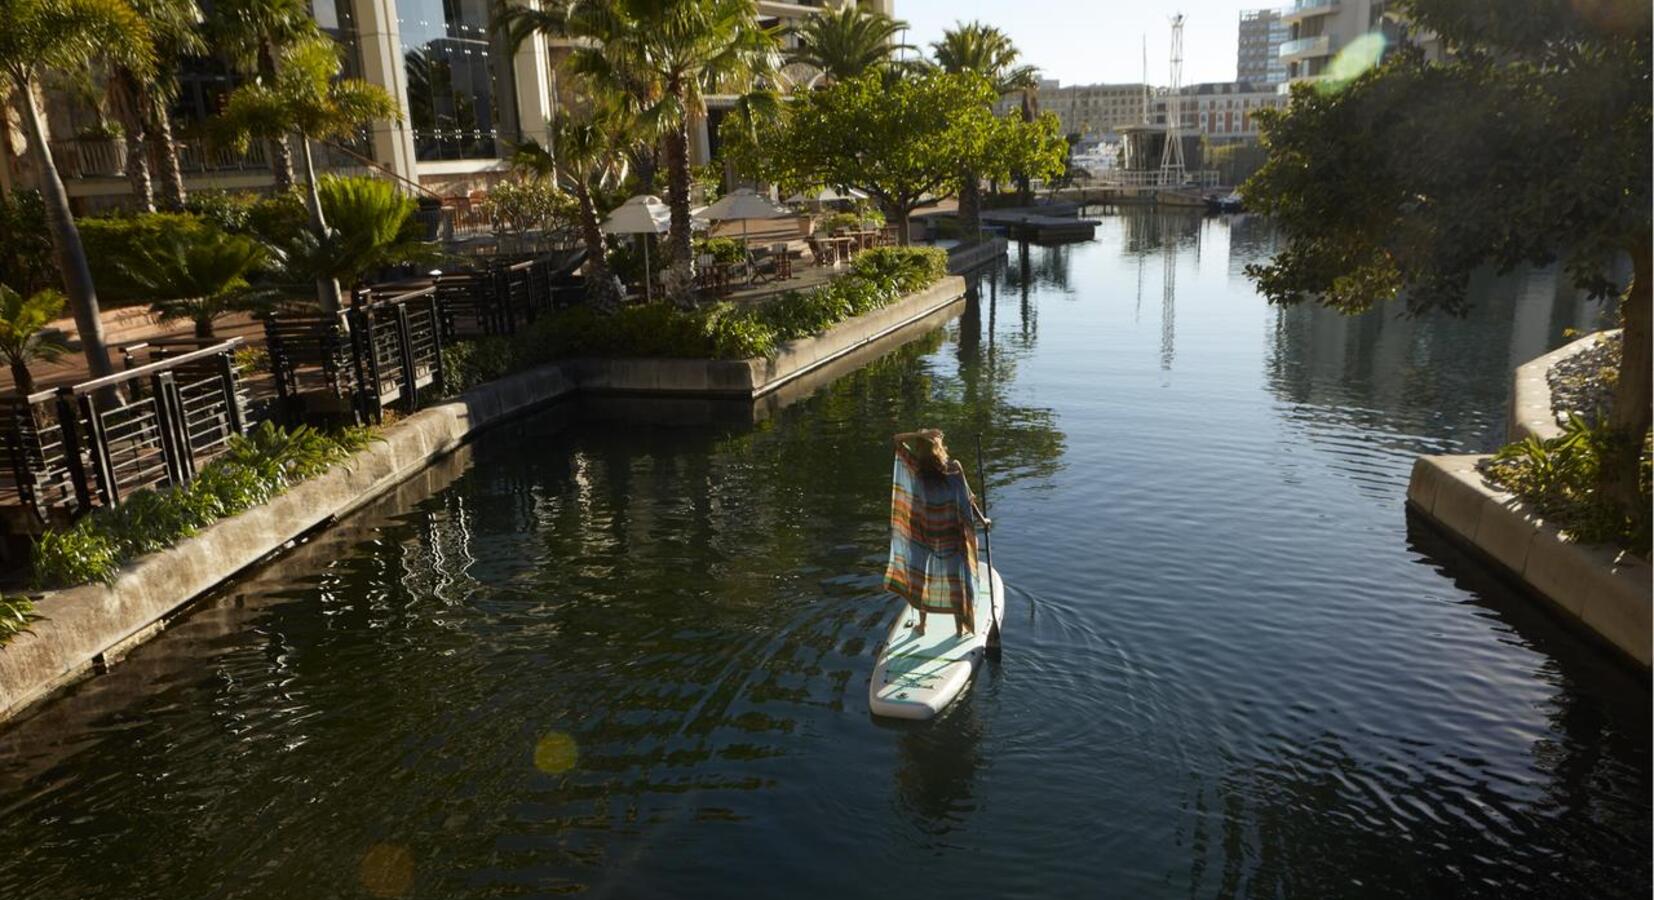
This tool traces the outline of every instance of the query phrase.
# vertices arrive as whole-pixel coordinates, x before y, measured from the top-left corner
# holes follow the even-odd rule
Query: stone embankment
[[[1470,455],[1423,456],[1415,463],[1408,491],[1408,504],[1455,539],[1642,668],[1650,668],[1654,623],[1654,572],[1647,561],[1613,547],[1577,544],[1564,538],[1555,526],[1535,516],[1520,499],[1487,483],[1477,466],[1488,456]],[[1579,355],[1595,352],[1604,335],[1591,335],[1517,368],[1514,378],[1508,434],[1513,441],[1530,436],[1545,439],[1561,434],[1557,416],[1568,408],[1553,401],[1550,374],[1559,366],[1575,372]]]
[[[37,603],[43,618],[0,650],[0,721],[9,718],[60,689],[115,662],[131,648],[163,629],[168,618],[199,596],[247,568],[291,548],[298,539],[354,511],[460,446],[479,430],[580,392],[757,400],[789,393],[788,386],[806,383],[809,373],[824,372],[919,336],[956,310],[965,293],[964,280],[951,276],[886,308],[842,323],[818,336],[787,342],[774,359],[722,360],[573,360],[538,368],[475,387],[452,401],[426,408],[385,428],[380,440],[331,471],[294,487],[268,503],[212,525],[168,550],[141,558],[123,568],[112,585],[87,585],[48,594]]]

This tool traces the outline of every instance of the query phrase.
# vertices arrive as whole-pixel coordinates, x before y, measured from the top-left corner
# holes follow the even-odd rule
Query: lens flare
[[[400,845],[380,843],[372,846],[362,858],[359,869],[359,879],[363,888],[373,896],[390,898],[405,896],[412,887],[415,871],[413,856],[407,848]]]
[[[535,747],[533,759],[536,768],[547,774],[561,774],[573,768],[578,763],[578,749],[573,737],[565,733],[553,731],[540,738]]]
[[[1381,33],[1371,32],[1355,39],[1339,52],[1328,66],[1323,80],[1317,82],[1317,88],[1325,92],[1336,92],[1380,62],[1386,46],[1386,39]]]

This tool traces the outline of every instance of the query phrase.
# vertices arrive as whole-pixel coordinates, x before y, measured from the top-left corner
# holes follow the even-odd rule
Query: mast
[[[1166,137],[1161,164],[1160,182],[1162,186],[1177,186],[1183,183],[1185,176],[1185,165],[1181,137],[1181,85],[1182,41],[1184,17],[1180,12],[1171,18],[1172,27],[1170,61],[1170,83],[1167,96]]]

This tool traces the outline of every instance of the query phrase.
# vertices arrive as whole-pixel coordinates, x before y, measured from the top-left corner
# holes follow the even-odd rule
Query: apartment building
[[[356,143],[318,149],[320,166],[332,170],[377,171],[445,196],[464,195],[502,176],[512,145],[526,138],[547,139],[546,121],[569,96],[569,87],[558,66],[571,50],[569,42],[537,36],[512,49],[493,29],[493,0],[309,0],[317,23],[342,47],[345,73],[384,87],[402,104],[402,122],[374,122]],[[171,120],[182,139],[182,162],[190,188],[248,189],[268,186],[271,180],[263,146],[239,155],[204,143],[204,126],[239,80],[219,59],[204,58],[186,61]],[[47,116],[53,154],[75,204],[84,210],[120,202],[129,191],[123,175],[124,140],[108,128],[108,117],[85,98],[55,90],[47,96]],[[0,190],[34,181],[20,132],[14,126],[0,139]],[[715,153],[717,119],[734,99],[712,97],[709,113],[691,124],[692,155],[698,164]],[[759,1],[756,5],[764,25],[795,25],[831,0]],[[858,0],[866,8],[894,16],[893,0]],[[812,75],[792,65],[784,74],[789,81],[807,82]]]
[[[1288,27],[1280,11],[1275,9],[1242,10],[1239,20],[1236,81],[1272,87],[1286,81],[1287,69],[1280,56],[1279,47],[1288,37]]]
[[[1440,41],[1432,34],[1415,29],[1395,14],[1394,4],[1388,0],[1294,0],[1293,5],[1281,11],[1280,16],[1289,31],[1279,48],[1279,59],[1286,66],[1287,83],[1314,80],[1325,76],[1338,53],[1364,35],[1375,34],[1382,36],[1384,53],[1406,44],[1419,45],[1429,56],[1440,56]]]

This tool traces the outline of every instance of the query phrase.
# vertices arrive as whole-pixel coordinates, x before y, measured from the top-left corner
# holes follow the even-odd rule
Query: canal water
[[[1264,222],[1108,214],[1093,243],[1010,249],[1005,267],[978,277],[968,312],[936,332],[774,411],[612,404],[561,408],[493,430],[388,498],[215,597],[117,667],[0,735],[0,898],[603,897],[1469,897],[1646,897],[1650,875],[1650,696],[1647,679],[1629,673],[1408,517],[1402,499],[1415,454],[1488,450],[1501,442],[1509,369],[1604,315],[1544,271],[1478,280],[1469,317],[1406,319],[1390,308],[1359,318],[1265,305],[1241,271],[1274,246]],[[998,565],[1010,587],[1003,657],[942,720],[900,727],[870,719],[864,697],[875,645],[895,607],[881,592],[892,432],[940,426],[973,471],[982,435]]]

